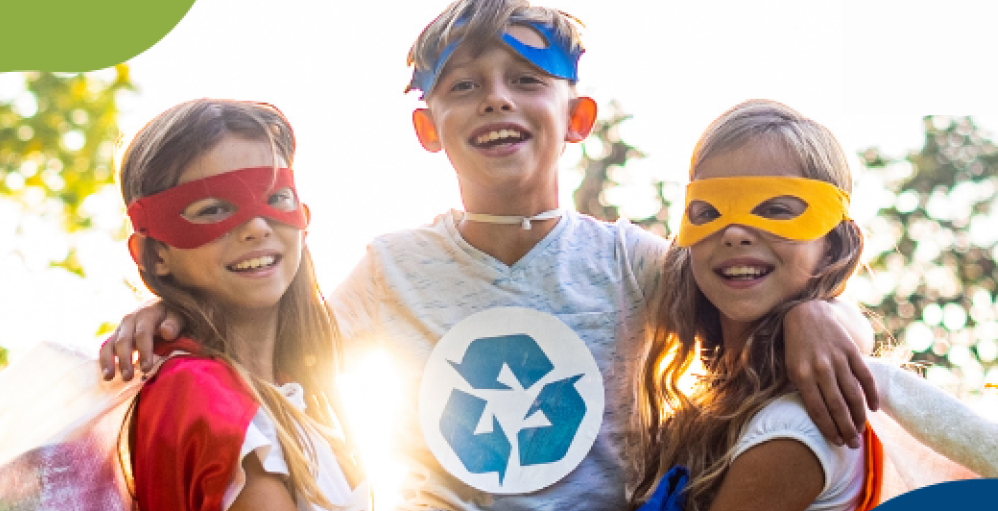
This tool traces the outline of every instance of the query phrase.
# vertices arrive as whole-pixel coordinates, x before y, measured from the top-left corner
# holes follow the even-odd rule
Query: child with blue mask
[[[633,376],[656,296],[671,284],[661,280],[667,242],[624,220],[607,223],[558,207],[558,162],[566,144],[584,141],[596,120],[596,102],[575,92],[578,59],[582,54],[578,21],[562,12],[514,0],[461,0],[448,7],[418,38],[409,55],[415,72],[407,90],[419,90],[427,106],[412,113],[415,132],[425,150],[445,153],[457,175],[465,211],[448,211],[429,225],[375,238],[362,261],[329,300],[340,327],[348,362],[379,346],[392,355],[404,390],[398,414],[399,445],[407,470],[400,509],[553,509],[600,510],[625,508],[623,448],[633,414]],[[850,361],[860,356],[850,338],[868,335],[865,322],[854,309],[819,302],[802,304],[787,316],[788,336],[801,345],[789,365],[798,369],[827,433],[843,442],[853,440],[865,420],[862,388],[872,388],[864,368],[855,370],[863,385],[856,382]],[[146,309],[129,316],[104,350],[105,365],[133,350],[133,330],[156,331],[164,310]],[[803,329],[823,331],[823,339],[802,338]],[[151,340],[139,339],[140,359]]]

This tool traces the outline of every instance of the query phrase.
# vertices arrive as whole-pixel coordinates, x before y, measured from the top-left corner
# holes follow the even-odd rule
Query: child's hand
[[[784,322],[784,335],[789,378],[795,383],[803,398],[809,414],[824,436],[837,445],[848,444],[852,449],[861,446],[860,435],[865,428],[867,403],[872,411],[879,407],[876,385],[873,377],[863,360],[857,344],[865,346],[869,344],[866,332],[873,332],[857,309],[854,314],[838,310],[846,307],[857,308],[843,302],[836,305],[823,301],[817,300],[797,305],[787,315]],[[856,321],[861,321],[864,325],[855,325]]]
[[[167,310],[160,300],[156,299],[147,303],[124,317],[119,325],[100,348],[99,362],[105,380],[113,379],[116,370],[115,358],[123,380],[130,381],[134,375],[132,353],[137,350],[139,355],[138,362],[143,373],[151,370],[153,363],[153,348],[155,331],[165,340],[171,340],[177,337],[183,322],[181,318],[171,311]]]

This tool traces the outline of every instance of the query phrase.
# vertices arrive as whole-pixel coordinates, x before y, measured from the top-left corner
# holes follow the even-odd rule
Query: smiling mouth
[[[275,266],[280,260],[280,256],[262,256],[249,259],[227,266],[230,271],[239,272],[247,272]]]
[[[714,271],[726,280],[752,280],[764,277],[773,271],[773,267],[769,266],[728,266]]]
[[[471,143],[474,147],[481,148],[487,148],[494,147],[505,144],[511,144],[521,142],[529,139],[531,135],[516,129],[508,128],[489,131],[472,137]]]

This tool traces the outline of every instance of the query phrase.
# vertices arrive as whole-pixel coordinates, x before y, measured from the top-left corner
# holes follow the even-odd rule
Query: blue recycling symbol
[[[574,384],[584,375],[580,374],[548,383],[542,388],[523,418],[527,418],[540,411],[551,422],[549,426],[523,428],[516,433],[520,465],[525,466],[557,462],[566,456],[586,413],[587,406]],[[477,338],[470,343],[461,362],[448,361],[472,388],[482,390],[514,390],[497,380],[503,365],[507,366],[524,389],[529,389],[553,370],[554,366],[534,339],[524,333],[494,337]],[[494,415],[492,432],[475,434],[476,427],[481,420],[487,404],[486,400],[458,389],[453,389],[440,419],[440,429],[443,436],[468,471],[476,474],[497,472],[501,486],[510,460],[513,445]]]

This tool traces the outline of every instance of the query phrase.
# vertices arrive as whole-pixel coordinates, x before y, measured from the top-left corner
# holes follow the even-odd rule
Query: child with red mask
[[[339,407],[334,382],[338,352],[337,328],[315,290],[315,277],[304,236],[309,212],[299,199],[293,180],[294,137],[287,119],[273,107],[255,103],[218,100],[197,100],[178,105],[157,116],[138,133],[123,157],[120,182],[134,230],[127,243],[147,287],[184,318],[185,327],[177,340],[156,347],[165,358],[144,384],[123,429],[139,510],[256,510],[262,501],[271,509],[367,509],[369,499],[347,442],[333,431]]]

